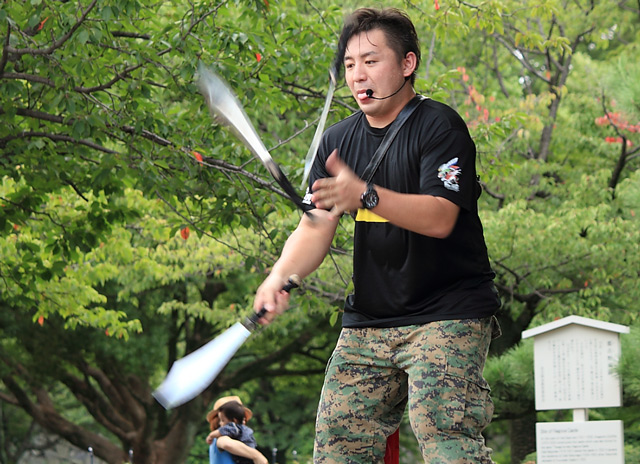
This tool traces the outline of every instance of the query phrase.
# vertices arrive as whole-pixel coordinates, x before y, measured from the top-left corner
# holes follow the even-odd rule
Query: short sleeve
[[[426,147],[421,159],[420,193],[446,198],[462,208],[469,210],[475,210],[478,191],[478,185],[475,166],[476,148],[470,136],[465,130],[451,129],[445,132]]]
[[[210,446],[209,451],[209,455],[210,459],[209,464],[234,464],[233,458],[232,458],[231,454],[226,451],[221,450],[217,448],[217,439],[214,439],[212,444]]]

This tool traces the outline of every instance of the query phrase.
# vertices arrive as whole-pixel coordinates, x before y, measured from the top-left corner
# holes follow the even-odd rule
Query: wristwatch
[[[379,201],[379,196],[372,183],[368,183],[367,188],[360,198],[364,209],[371,209],[377,206]]]

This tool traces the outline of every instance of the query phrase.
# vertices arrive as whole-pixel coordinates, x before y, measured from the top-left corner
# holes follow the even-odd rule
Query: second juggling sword
[[[203,346],[177,361],[172,366],[162,384],[153,392],[153,396],[167,410],[181,405],[192,399],[206,389],[211,384],[237,351],[257,327],[259,319],[266,314],[267,309],[263,308],[240,322],[236,323],[220,335]],[[300,278],[296,275],[291,275],[283,290],[288,292],[292,289],[300,286]]]

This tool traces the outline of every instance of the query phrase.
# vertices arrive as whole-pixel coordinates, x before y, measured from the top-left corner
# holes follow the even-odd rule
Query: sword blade
[[[336,85],[336,76],[333,68],[329,70],[330,82],[320,120],[306,156],[303,178],[300,188],[304,188],[317,153],[326,122],[328,115]]]
[[[200,63],[198,71],[198,86],[204,97],[210,111],[214,116],[230,129],[263,164],[293,202],[299,208],[309,215],[312,207],[303,203],[301,198],[295,190],[286,176],[275,162],[261,140],[239,101],[227,84],[217,75]]]

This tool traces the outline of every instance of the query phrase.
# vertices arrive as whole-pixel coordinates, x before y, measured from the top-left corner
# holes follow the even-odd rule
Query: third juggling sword
[[[160,386],[152,394],[160,404],[167,409],[179,406],[194,398],[203,391],[211,384],[241,346],[256,328],[260,318],[266,314],[267,309],[263,308],[240,322],[236,323],[220,335],[203,346],[179,360],[174,362],[167,376]],[[292,289],[300,286],[300,278],[296,275],[291,275],[283,290],[288,292]]]

